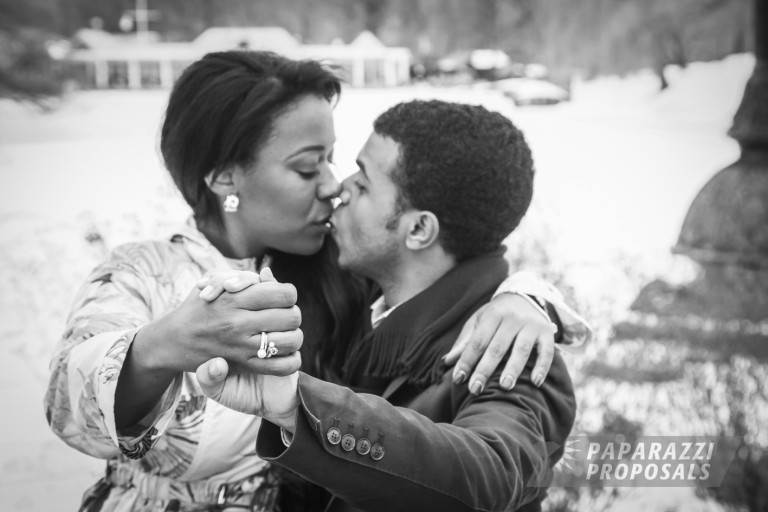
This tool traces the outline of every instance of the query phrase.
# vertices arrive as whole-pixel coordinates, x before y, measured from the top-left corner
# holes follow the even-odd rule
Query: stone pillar
[[[95,87],[98,89],[105,89],[109,87],[108,64],[105,60],[97,60],[93,62],[95,73]]]
[[[728,134],[740,143],[741,155],[736,162],[717,173],[702,189],[692,203],[684,221],[679,238],[672,252],[692,258],[700,268],[700,273],[694,281],[683,286],[674,286],[658,281],[649,284],[641,292],[633,305],[636,320],[616,326],[619,336],[631,335],[681,337],[716,348],[720,343],[723,349],[768,358],[768,0],[755,0],[756,64]]]
[[[635,300],[629,319],[614,326],[609,347],[588,364],[584,372],[589,378],[575,389],[588,389],[585,403],[606,403],[602,431],[631,438],[636,429],[647,435],[684,436],[708,436],[715,441],[712,457],[707,456],[710,473],[720,475],[713,485],[701,485],[696,493],[724,504],[726,510],[767,511],[768,449],[765,426],[768,412],[768,208],[768,0],[756,0],[757,63],[729,133],[740,144],[741,158],[712,177],[692,202],[673,251],[695,262],[700,270],[695,280],[684,285],[673,285],[659,280],[646,285]],[[698,506],[703,509],[713,506],[710,500]],[[669,508],[676,505],[659,501],[659,506]]]
[[[142,89],[140,64],[139,61],[134,60],[130,60],[127,62],[128,72],[128,87],[131,89]]]
[[[384,72],[384,85],[388,87],[393,87],[398,85],[398,73],[397,61],[391,55],[387,55],[383,60]]]
[[[165,89],[171,89],[173,85],[174,81],[173,69],[173,65],[171,60],[166,59],[160,61],[160,77],[161,87]]]
[[[366,85],[365,68],[365,58],[355,58],[352,62],[352,75],[350,81],[353,86],[358,87],[362,87]]]

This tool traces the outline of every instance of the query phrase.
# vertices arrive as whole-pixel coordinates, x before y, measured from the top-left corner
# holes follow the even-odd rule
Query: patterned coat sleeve
[[[121,452],[132,458],[140,458],[149,450],[171,420],[181,384],[181,375],[170,385],[153,411],[132,428],[118,433],[115,426],[114,401],[118,378],[129,347],[140,327],[153,319],[153,301],[162,301],[158,291],[157,269],[161,268],[159,255],[152,245],[131,244],[117,248],[108,260],[93,271],[76,295],[62,339],[57,343],[50,365],[51,375],[45,399],[46,416],[52,430],[68,444],[82,452],[99,458],[112,458]]]

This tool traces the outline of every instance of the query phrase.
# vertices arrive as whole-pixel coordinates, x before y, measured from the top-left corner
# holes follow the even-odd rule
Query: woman
[[[290,348],[301,344],[297,312],[289,307],[297,295],[302,314],[304,370],[330,380],[340,358],[366,292],[366,283],[338,270],[326,223],[341,187],[331,172],[334,141],[332,103],[341,91],[337,76],[315,61],[295,62],[270,53],[227,52],[207,55],[186,70],[172,91],[162,131],[161,148],[165,163],[181,193],[192,208],[193,218],[168,238],[125,245],[116,249],[105,263],[95,269],[77,296],[63,338],[58,344],[51,363],[52,373],[46,400],[47,419],[55,433],[79,451],[108,460],[107,475],[84,496],[84,510],[219,510],[230,507],[273,511],[276,499],[263,462],[253,455],[257,418],[233,412],[205,399],[192,373],[199,364],[218,355],[262,373],[285,374],[295,371],[300,361]],[[242,302],[218,300],[210,304],[199,299],[196,284],[209,269],[259,270],[269,263],[279,281],[295,285],[275,285],[267,295],[246,297]],[[256,357],[259,331],[285,331],[269,335],[287,356],[264,359]],[[547,334],[548,322],[538,318],[534,316],[522,317],[533,330]],[[342,347],[322,346],[330,340]]]

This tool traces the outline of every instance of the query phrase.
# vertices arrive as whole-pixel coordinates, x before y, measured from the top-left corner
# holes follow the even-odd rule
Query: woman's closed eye
[[[335,164],[333,160],[333,153],[328,156],[321,155],[315,160],[298,162],[293,169],[303,177],[308,180],[316,177],[321,173],[323,164],[326,164],[332,173],[335,169]]]
[[[312,161],[313,162],[305,162],[297,164],[292,169],[306,179],[311,179],[315,177],[320,173],[320,169],[316,162]]]
[[[298,169],[296,170],[302,178],[306,179],[307,180],[313,179],[319,175],[320,171],[316,168],[310,170],[306,169]]]

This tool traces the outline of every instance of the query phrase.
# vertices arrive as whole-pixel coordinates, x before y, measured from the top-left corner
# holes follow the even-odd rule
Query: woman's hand
[[[276,281],[270,269],[266,267],[262,269],[261,274],[249,271],[227,270],[212,270],[207,272],[196,284],[197,288],[200,289],[199,297],[208,302],[216,300],[223,292],[238,293],[255,284],[262,282],[262,276],[264,282]]]
[[[259,286],[248,286],[238,293],[225,293],[210,302],[200,299],[198,289],[194,290],[178,308],[161,319],[142,328],[134,343],[139,342],[133,349],[133,356],[139,364],[152,368],[176,372],[183,371],[195,371],[199,365],[215,357],[222,357],[237,368],[272,375],[286,375],[296,371],[300,364],[300,357],[297,352],[303,341],[303,334],[300,329],[301,314],[296,304],[296,289],[292,285],[277,282],[266,268],[261,275],[250,273],[250,282]],[[267,333],[269,341],[274,343],[279,353],[273,358],[258,358],[262,331]]]
[[[259,276],[259,286],[251,286],[239,293],[225,293],[212,302],[201,301],[198,288],[194,289],[180,306],[163,317],[141,327],[136,334],[127,354],[118,382],[115,394],[115,421],[118,429],[128,428],[147,415],[156,405],[161,395],[181,372],[195,372],[200,365],[213,358],[223,357],[236,372],[254,372],[264,375],[290,375],[297,371],[302,361],[298,352],[303,342],[303,333],[299,329],[301,314],[296,305],[296,290],[292,285],[277,283],[268,271]],[[263,332],[267,333],[268,342],[274,343],[278,353],[269,358],[258,358]]]
[[[525,298],[515,293],[502,293],[480,309],[467,321],[451,351],[444,358],[447,365],[455,364],[452,378],[457,385],[465,382],[473,369],[468,385],[472,394],[479,394],[512,346],[511,354],[502,372],[500,379],[501,387],[508,390],[512,389],[523,370],[534,347],[537,347],[538,356],[532,374],[532,380],[538,387],[543,383],[549,371],[554,355],[554,337],[558,328]]]

